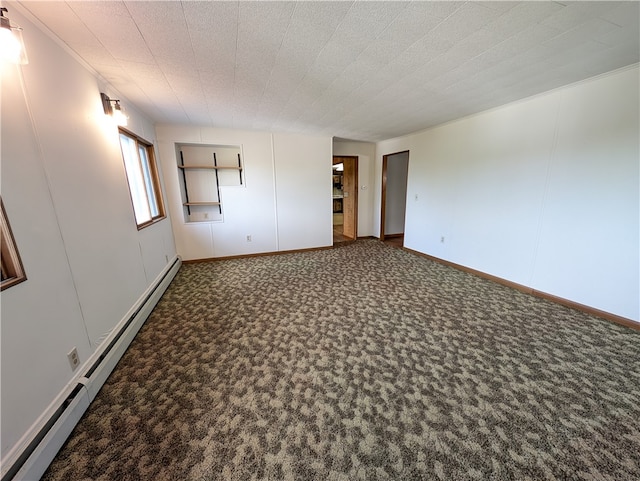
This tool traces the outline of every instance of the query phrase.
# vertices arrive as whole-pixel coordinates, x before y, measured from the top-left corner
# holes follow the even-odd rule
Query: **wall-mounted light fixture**
[[[27,64],[28,60],[22,36],[22,29],[16,25],[12,25],[9,18],[4,16],[5,12],[8,12],[7,8],[0,7],[0,58],[6,61],[17,64]]]
[[[126,126],[128,117],[123,113],[122,108],[120,104],[120,100],[111,99],[105,94],[101,92],[101,96],[104,112],[105,114],[111,116],[118,126]]]

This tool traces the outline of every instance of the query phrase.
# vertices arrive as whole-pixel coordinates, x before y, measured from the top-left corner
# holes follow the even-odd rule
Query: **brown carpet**
[[[185,265],[51,466],[43,480],[154,480],[640,480],[640,333],[449,268],[371,239],[323,251]]]

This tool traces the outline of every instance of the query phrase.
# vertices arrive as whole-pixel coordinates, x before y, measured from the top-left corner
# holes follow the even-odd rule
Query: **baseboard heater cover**
[[[182,263],[180,256],[176,256],[144,299],[138,303],[138,307],[121,327],[119,331],[105,347],[97,359],[79,380],[71,392],[24,449],[2,477],[0,481],[32,481],[40,479],[98,392],[118,362],[177,273]]]

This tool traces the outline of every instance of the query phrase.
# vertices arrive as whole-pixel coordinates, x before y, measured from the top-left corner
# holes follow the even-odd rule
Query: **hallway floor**
[[[352,241],[353,239],[344,236],[343,233],[343,226],[344,225],[341,224],[337,225],[333,225],[333,243],[336,244],[336,243]]]
[[[402,248],[404,244],[404,235],[399,235],[391,237],[386,237],[384,241],[384,243],[388,245],[393,247]]]

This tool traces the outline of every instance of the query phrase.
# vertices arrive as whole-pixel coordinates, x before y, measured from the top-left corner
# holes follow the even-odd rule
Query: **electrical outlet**
[[[440,242],[443,243],[445,242],[445,237],[443,236],[441,236]]]
[[[77,349],[75,346],[67,355],[72,371],[76,369],[79,366],[80,362],[78,354]]]
[[[251,235],[247,235],[246,237],[246,241],[248,242],[252,242],[252,237]]]
[[[204,219],[208,219],[209,218],[209,214],[210,213],[206,212],[204,214]]]

